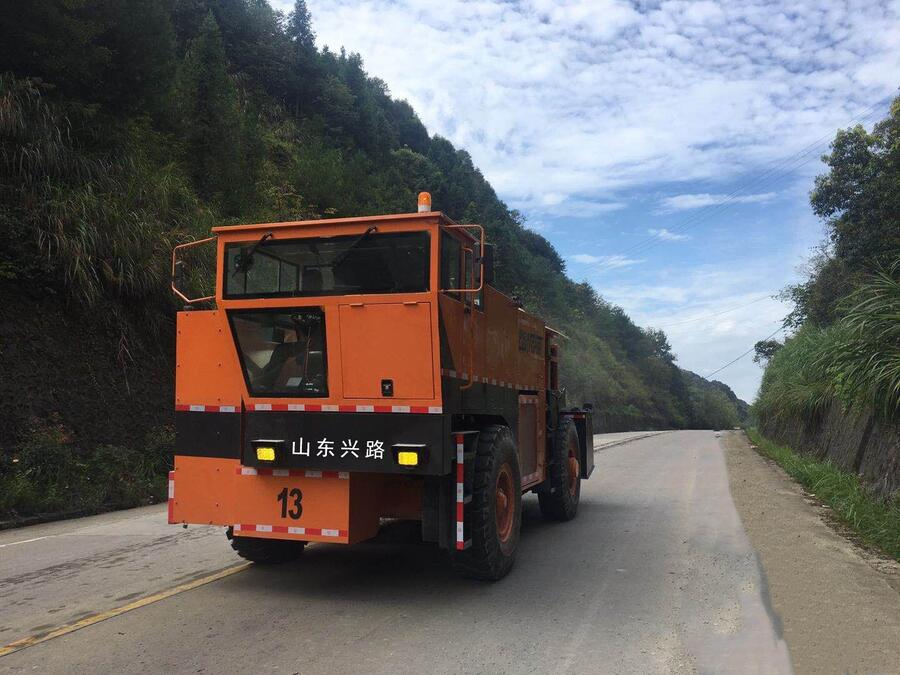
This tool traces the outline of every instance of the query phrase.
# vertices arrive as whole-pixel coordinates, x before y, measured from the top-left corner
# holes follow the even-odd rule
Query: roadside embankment
[[[759,429],[763,436],[797,451],[830,462],[844,471],[857,474],[862,482],[881,498],[888,499],[900,492],[900,426],[885,421],[870,412],[861,413],[844,410],[839,402],[835,401],[821,414],[808,417],[794,416],[761,416]]]

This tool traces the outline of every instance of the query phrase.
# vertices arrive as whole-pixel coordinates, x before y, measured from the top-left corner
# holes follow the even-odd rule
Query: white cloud
[[[752,194],[711,194],[707,193],[695,194],[682,194],[669,197],[661,200],[661,212],[668,212],[693,209],[722,204],[723,205],[757,203],[764,203],[770,201],[777,195],[773,192]]]
[[[652,229],[648,229],[648,233],[662,240],[669,241],[680,241],[691,238],[687,235],[673,232],[665,228],[657,229],[650,228]]]
[[[543,196],[540,203],[520,202],[516,204],[517,208],[542,214],[563,215],[570,218],[595,218],[600,215],[624,209],[628,205],[624,202],[610,201],[597,201],[556,193],[549,200],[547,195]]]
[[[636,265],[645,261],[642,259],[637,259],[622,255],[611,255],[601,256],[597,264],[597,271],[603,271],[616,269]]]
[[[484,0],[308,0],[319,44],[361,52],[369,72],[387,81],[394,95],[410,101],[432,133],[440,133],[467,150],[504,199],[514,206],[568,215],[570,198],[615,205],[622,190],[647,183],[730,180],[818,140],[895,90],[900,54],[896,48],[900,11],[897,2],[872,0],[857,3],[811,0],[773,5],[769,0],[641,3],[618,0],[525,0],[515,3]],[[276,0],[276,5],[289,11],[293,0]]]
[[[644,262],[644,259],[636,259],[623,255],[609,255],[599,256],[588,254],[576,254],[569,256],[569,259],[577,263],[593,266],[592,271],[594,274],[632,266]]]

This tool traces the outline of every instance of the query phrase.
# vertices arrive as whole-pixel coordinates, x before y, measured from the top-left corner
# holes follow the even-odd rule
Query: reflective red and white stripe
[[[296,412],[385,413],[443,414],[442,406],[371,405],[341,405],[319,404],[288,404],[259,403],[248,405],[246,410],[256,412]],[[240,407],[229,405],[176,404],[176,411],[233,413],[240,412]]]
[[[362,413],[403,413],[426,414],[441,414],[444,409],[440,406],[415,406],[393,405],[345,405],[313,404],[289,404],[258,403],[248,405],[248,410],[259,412],[287,412],[340,412],[345,413],[349,412]]]
[[[251,467],[239,466],[235,468],[235,473],[239,475],[252,476],[267,476],[319,478],[334,478],[346,480],[349,479],[349,472],[311,470],[291,469],[257,468]]]
[[[464,436],[461,434],[456,434],[456,504],[456,550],[465,550],[464,514],[465,492],[464,478],[465,474],[464,457]]]
[[[180,412],[182,411],[199,412],[209,412],[232,413],[240,412],[240,407],[233,405],[216,405],[194,404],[176,404],[175,409]]]
[[[515,390],[539,390],[541,386],[509,382],[494,378],[490,378],[483,376],[475,375],[471,378],[474,383],[478,382]],[[454,370],[442,369],[442,375],[450,378],[468,381],[469,377],[468,373],[458,373]]]
[[[348,538],[348,530],[321,528],[314,528],[261,524],[233,524],[233,529],[234,533],[248,532],[275,533],[309,536],[316,536],[336,538]]]
[[[174,507],[175,485],[175,472],[171,470],[168,474],[168,524],[175,524],[174,515]]]

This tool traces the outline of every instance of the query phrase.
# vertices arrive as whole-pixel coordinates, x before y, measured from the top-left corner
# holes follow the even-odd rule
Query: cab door
[[[359,399],[434,399],[434,366],[432,346],[431,302],[412,302],[371,304],[359,303],[344,304],[339,307],[340,327],[340,347],[343,397]]]

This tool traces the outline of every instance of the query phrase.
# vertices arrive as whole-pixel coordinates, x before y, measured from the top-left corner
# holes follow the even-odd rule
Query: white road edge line
[[[594,445],[593,449],[595,453],[602,450],[622,445],[654,436],[672,432],[673,430],[660,430],[658,431],[648,432],[642,435],[623,439],[605,444],[598,445]]]
[[[0,544],[0,548],[2,548],[22,544],[29,543],[45,539],[55,535],[47,535],[45,536],[38,537],[5,544]]]

